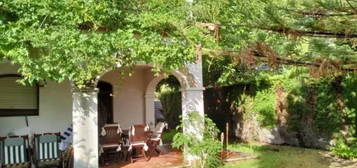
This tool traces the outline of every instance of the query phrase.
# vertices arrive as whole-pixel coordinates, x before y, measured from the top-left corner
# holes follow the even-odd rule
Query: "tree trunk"
[[[283,86],[277,86],[276,89],[276,110],[277,122],[279,126],[285,126],[287,124],[288,116],[289,115],[287,111],[287,106],[286,97],[287,95],[285,90],[281,87]]]
[[[343,88],[341,84],[343,79],[343,77],[341,76],[339,76],[335,78],[332,84],[335,90],[336,94],[336,99],[337,107],[341,114],[341,127],[340,132],[343,137],[348,137],[349,132],[348,121],[348,116],[344,111],[345,105],[343,97]]]

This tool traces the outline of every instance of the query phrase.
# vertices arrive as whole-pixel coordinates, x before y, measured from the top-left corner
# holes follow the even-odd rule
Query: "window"
[[[39,90],[38,86],[23,86],[16,82],[21,76],[13,74],[7,75],[0,75],[0,116],[19,116],[34,115],[38,115],[39,111]]]

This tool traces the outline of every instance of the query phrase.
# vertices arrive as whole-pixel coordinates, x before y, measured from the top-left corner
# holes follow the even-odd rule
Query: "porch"
[[[74,167],[78,168],[82,167],[99,168],[99,137],[102,126],[108,123],[119,123],[123,130],[128,130],[132,125],[137,124],[155,126],[156,122],[155,119],[154,94],[156,85],[166,76],[161,73],[154,73],[151,66],[146,64],[139,64],[132,69],[121,67],[112,69],[98,77],[93,88],[80,89],[72,86],[70,81],[66,80],[59,84],[51,81],[38,87],[38,92],[33,92],[38,96],[36,110],[39,112],[35,115],[26,117],[22,116],[10,117],[2,117],[0,124],[6,126],[1,131],[1,136],[16,135],[29,135],[30,139],[32,135],[36,134],[60,132],[64,131],[69,125],[73,124]],[[201,63],[197,62],[188,65],[180,70],[168,72],[177,78],[181,86],[183,116],[193,111],[196,111],[203,115],[203,95]],[[182,158],[177,155],[173,155],[169,154],[155,158],[148,162],[154,165],[164,158],[175,162],[182,162]],[[0,74],[16,74],[17,67],[7,63],[3,63],[0,69]],[[130,74],[123,75],[122,71],[131,70]],[[194,131],[194,129],[186,128],[186,131]],[[100,87],[104,85],[104,89]]]
[[[122,68],[111,70],[99,77],[96,82],[99,92],[96,88],[81,90],[73,90],[73,130],[74,134],[73,138],[74,158],[74,167],[98,167],[98,142],[99,132],[93,132],[93,130],[99,130],[104,124],[111,123],[116,123],[120,125],[121,129],[126,130],[130,129],[134,125],[145,125],[152,128],[156,125],[154,103],[154,94],[156,86],[165,76],[159,73],[154,74],[155,71],[148,64],[140,64],[131,69],[132,74],[122,77],[121,72],[127,69]],[[182,113],[183,117],[192,112],[195,111],[203,116],[203,98],[202,75],[202,66],[200,62],[196,62],[188,65],[180,71],[171,71],[170,73],[175,76],[181,85],[182,103]],[[101,102],[106,94],[102,94],[99,86],[102,82],[113,86],[113,92],[108,95],[112,95],[113,109],[112,119],[106,116],[111,116],[110,111],[106,108],[101,108]],[[196,130],[202,130],[197,127],[188,127],[184,128],[184,132],[191,132],[199,136],[201,134]],[[158,159],[160,160],[163,158],[153,158],[153,162]],[[108,106],[104,104],[102,107],[108,107]]]
[[[131,164],[129,161],[118,161],[112,162],[108,165],[101,166],[101,168],[144,168],[142,167],[149,168],[173,168],[182,166],[183,162],[183,156],[181,152],[177,151],[172,151],[170,152],[156,157],[152,157],[149,161],[140,160]]]

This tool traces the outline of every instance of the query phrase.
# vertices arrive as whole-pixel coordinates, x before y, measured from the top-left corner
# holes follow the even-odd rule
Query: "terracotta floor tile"
[[[148,161],[143,160],[139,160],[131,164],[130,162],[124,163],[120,163],[116,165],[103,166],[100,168],[162,168],[179,166],[183,161],[183,157],[181,152],[170,152],[170,153],[162,155],[161,155],[158,157],[153,157]]]

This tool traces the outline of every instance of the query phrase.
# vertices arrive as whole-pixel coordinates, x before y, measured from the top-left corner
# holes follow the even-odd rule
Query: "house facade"
[[[37,87],[38,91],[33,93],[32,97],[38,97],[38,107],[33,108],[39,112],[32,114],[34,113],[18,112],[6,112],[6,114],[0,115],[0,136],[5,136],[15,134],[40,133],[55,132],[59,132],[63,130],[67,127],[72,124],[72,98],[71,85],[70,81],[65,81],[61,83],[57,83],[49,80],[46,85]],[[108,84],[112,87],[112,91],[104,94],[111,97],[112,101],[111,113],[112,122],[116,122],[120,124],[123,129],[127,129],[133,124],[155,124],[154,113],[146,109],[146,101],[144,100],[154,96],[153,94],[146,94],[147,88],[150,82],[155,78],[154,73],[151,72],[151,68],[147,66],[137,66],[131,75],[122,76],[120,73],[120,69],[111,71],[105,74],[100,78],[100,82]],[[6,63],[0,63],[0,78],[5,80],[6,76],[9,76],[17,74],[17,66]],[[21,102],[17,104],[10,104],[6,107],[7,99],[3,93],[1,100],[4,107],[2,108],[11,108],[22,111]],[[27,99],[20,93],[15,93],[19,98],[12,99],[12,101],[32,101],[31,97]],[[21,86],[16,86],[12,85],[13,89],[3,86],[3,89],[14,94],[14,89]],[[10,83],[15,84],[15,78],[14,78]],[[101,106],[106,106],[106,104],[101,104]],[[100,103],[100,97],[97,102]],[[147,103],[152,103],[148,101]]]
[[[8,62],[0,62],[0,92],[5,94],[0,94],[0,136],[55,132],[60,132],[72,124],[74,133],[73,140],[75,163],[75,167],[98,167],[98,131],[101,125],[110,122],[115,122],[120,124],[123,129],[127,129],[134,124],[144,124],[155,125],[155,108],[154,103],[155,97],[154,92],[157,84],[166,77],[162,74],[157,75],[153,72],[151,66],[147,64],[139,64],[130,70],[133,73],[123,75],[120,71],[126,71],[125,67],[118,68],[109,70],[97,78],[96,87],[91,90],[83,91],[79,91],[72,87],[70,81],[66,80],[60,83],[49,81],[45,84],[41,86],[23,86],[15,82],[22,77],[18,75],[18,67]],[[193,111],[197,111],[203,115],[203,97],[202,76],[202,69],[201,58],[197,62],[186,65],[182,69],[170,72],[180,81],[182,96],[182,107],[183,115]],[[189,132],[190,128],[185,129]]]
[[[0,136],[5,136],[14,134],[19,135],[27,134],[29,132],[33,133],[54,132],[62,131],[66,127],[72,123],[72,117],[71,110],[72,112],[71,88],[69,80],[61,83],[56,83],[49,80],[46,86],[40,87],[34,86],[34,90],[38,89],[38,92],[32,92],[31,95],[23,95],[22,90],[17,87],[24,87],[22,86],[18,86],[15,81],[19,78],[14,77],[10,78],[9,76],[13,76],[17,74],[18,67],[7,62],[0,62],[0,87],[2,94],[0,94],[0,109],[5,109],[0,111]],[[21,112],[21,109],[24,109],[22,102],[27,101],[33,101],[33,99],[38,99],[36,105],[32,107],[26,107],[33,109],[38,112],[30,113],[25,111]],[[11,110],[4,110],[6,109],[11,109],[18,110],[19,112]],[[10,100],[9,95],[13,95]],[[7,91],[7,95],[3,93]]]

